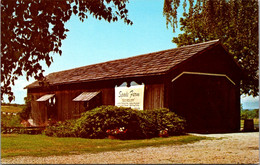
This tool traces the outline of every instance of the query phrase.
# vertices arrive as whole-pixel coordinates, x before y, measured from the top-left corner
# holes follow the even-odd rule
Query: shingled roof
[[[47,81],[50,85],[60,85],[65,84],[85,82],[105,80],[123,78],[135,77],[155,75],[161,75],[165,73],[179,64],[195,55],[200,53],[218,44],[220,40],[215,40],[207,42],[185,46],[177,48],[160,51],[137,56],[116,60],[90,65],[63,71],[51,73],[45,77]],[[38,81],[36,81],[31,84],[24,88],[33,88],[40,87]]]

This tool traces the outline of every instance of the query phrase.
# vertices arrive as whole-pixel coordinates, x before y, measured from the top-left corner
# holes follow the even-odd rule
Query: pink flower
[[[112,135],[116,135],[125,134],[127,131],[128,130],[124,128],[126,127],[121,127],[119,128],[118,128],[110,130],[108,129],[106,132],[107,134]]]

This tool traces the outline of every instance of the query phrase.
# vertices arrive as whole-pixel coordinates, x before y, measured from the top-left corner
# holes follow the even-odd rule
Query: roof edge
[[[118,76],[111,78],[107,78],[93,79],[82,81],[70,81],[63,83],[65,82],[61,83],[51,84],[48,86],[54,86],[65,85],[72,84],[83,83],[87,83],[99,81],[106,81],[119,79],[128,78],[138,78],[142,77],[157,76],[165,75],[168,72],[159,72],[157,73],[144,74],[134,75],[130,75],[125,77],[119,76]],[[32,89],[41,88],[42,86],[27,87],[30,85],[30,84],[23,88],[26,89]],[[35,82],[37,82],[36,80]]]
[[[195,56],[196,56],[210,49],[220,43],[220,41],[218,38],[217,40],[213,40],[195,44],[183,46],[175,48],[168,49],[154,52],[143,54],[130,57],[113,60],[99,63],[88,65],[70,69],[54,72],[50,73],[43,77],[46,77],[52,74],[56,73],[60,73],[68,71],[71,71],[86,67],[87,66],[99,65],[102,64],[114,62],[122,60],[130,59],[142,56],[145,56],[156,53],[161,53],[166,52],[170,50],[178,49],[182,49],[186,47],[191,47],[202,45],[206,43],[208,43],[209,45],[204,49],[198,52],[191,57],[181,62],[182,63],[184,63]],[[97,79],[92,79],[80,81],[80,82],[84,83],[87,82],[91,82],[107,80],[111,80],[121,78],[129,78],[144,77],[158,75],[166,74],[173,69],[179,66],[180,64],[180,63],[168,69],[168,70],[161,72],[136,75],[127,75],[123,77],[124,76],[107,77],[105,77]],[[42,87],[38,84],[34,84],[36,85],[34,87],[30,87],[33,83],[37,83],[38,82],[37,80],[23,88],[25,89],[29,89]],[[50,86],[60,85],[64,84],[79,83],[79,81],[68,81],[70,82],[50,84]],[[210,44],[211,43],[215,43],[214,44]]]
[[[179,67],[179,65],[185,63],[198,56],[201,54],[202,54],[207,51],[208,51],[214,47],[220,44],[221,44],[220,39],[215,39],[217,40],[207,41],[202,43],[194,44],[191,46],[196,45],[197,45],[197,46],[204,43],[204,44],[206,43],[215,42],[217,42],[213,44],[202,50],[194,55],[190,57],[178,64],[169,69],[167,72],[168,73],[175,69]],[[187,46],[182,46],[185,47],[190,45],[185,45]]]
[[[220,43],[220,39],[214,39],[216,40],[212,40],[203,42],[190,45],[185,45],[177,48],[182,48],[196,46],[201,45],[207,43],[217,42],[214,44]]]

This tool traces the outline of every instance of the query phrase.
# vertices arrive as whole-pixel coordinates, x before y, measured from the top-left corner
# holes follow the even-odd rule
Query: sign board
[[[144,108],[144,85],[135,85],[137,86],[125,87],[115,87],[115,106],[127,107],[131,107],[132,109],[143,110]]]

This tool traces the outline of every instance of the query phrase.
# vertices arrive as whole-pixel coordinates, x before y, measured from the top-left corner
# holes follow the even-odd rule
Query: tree
[[[29,95],[28,97],[24,97],[25,105],[22,110],[23,111],[18,112],[18,114],[22,120],[26,120],[26,121],[30,118],[31,110],[31,98]]]
[[[180,20],[181,30],[185,32],[173,38],[172,42],[176,43],[179,46],[202,42],[215,39],[220,39],[224,46],[228,48],[229,52],[240,65],[241,66],[246,77],[242,80],[241,89],[241,94],[251,95],[255,96],[259,95],[258,79],[259,75],[258,68],[258,17],[258,0],[197,0],[195,3],[194,0],[189,0],[189,4],[187,5],[186,1],[183,2],[184,12],[183,16]],[[177,28],[177,10],[181,3],[179,0],[165,0],[164,7],[164,14],[166,17],[166,23],[171,25],[173,29]],[[187,13],[185,8],[189,5],[189,10]]]
[[[249,119],[258,119],[259,117],[259,109],[250,110],[246,109],[247,110],[241,110],[241,118],[242,120]]]
[[[245,120],[249,118],[249,110],[241,110],[240,115],[241,120]]]
[[[71,17],[72,14],[77,15],[82,22],[90,15],[99,20],[103,19],[106,21],[111,22],[118,21],[118,19],[122,19],[127,24],[133,24],[128,18],[128,11],[126,7],[127,0],[71,0],[65,1],[53,0],[3,0],[1,3],[1,50],[1,100],[3,100],[3,96],[4,94],[8,95],[9,102],[14,99],[13,93],[11,87],[19,76],[26,75],[27,81],[31,76],[38,80],[42,80],[44,71],[39,62],[44,60],[49,67],[53,61],[53,57],[49,53],[57,53],[62,54],[61,48],[62,42],[66,37],[66,32],[68,32],[64,25]]]

